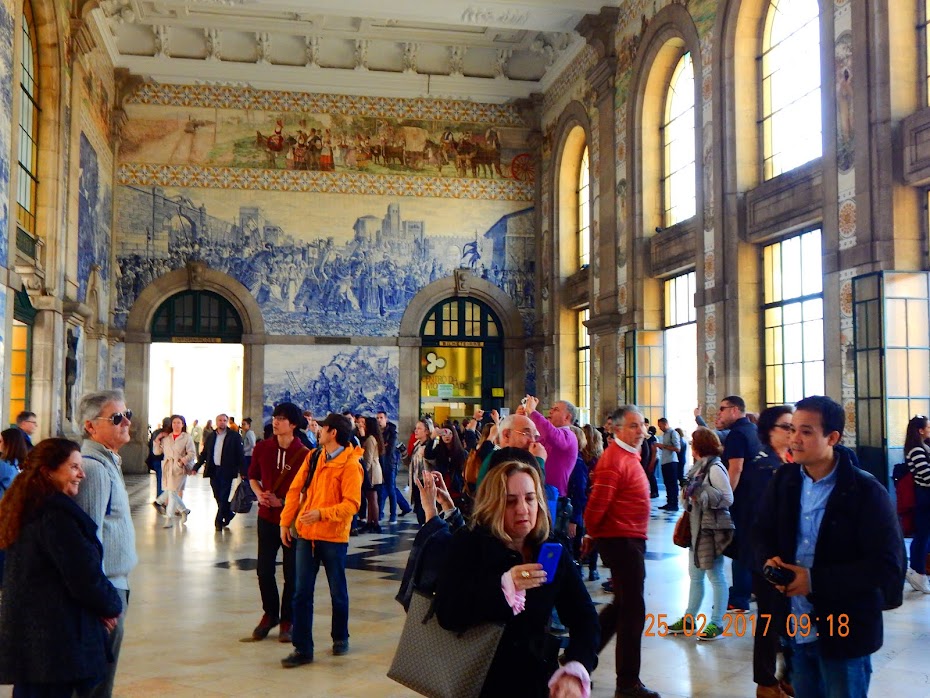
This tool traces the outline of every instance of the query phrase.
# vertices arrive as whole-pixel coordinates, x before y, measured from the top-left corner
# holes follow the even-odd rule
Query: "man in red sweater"
[[[280,518],[288,490],[309,451],[295,435],[295,431],[304,420],[300,410],[294,403],[284,402],[275,407],[272,420],[273,438],[259,441],[254,448],[248,476],[259,503],[257,526],[258,541],[257,572],[263,608],[263,618],[255,628],[250,639],[258,641],[266,638],[271,629],[280,622],[279,642],[291,643],[292,612],[292,599],[295,581],[295,555],[293,547],[283,547],[283,565],[284,577],[283,598],[279,597],[276,576],[277,550],[282,547],[280,536]]]
[[[585,510],[584,521],[587,532],[583,544],[583,554],[588,554],[595,546],[612,575],[615,599],[600,612],[601,651],[616,634],[616,668],[617,678],[615,698],[659,698],[659,694],[645,687],[639,677],[641,662],[641,640],[645,622],[644,584],[647,529],[650,513],[650,492],[648,480],[640,462],[640,450],[645,434],[644,417],[636,406],[629,405],[618,408],[611,416],[614,430],[605,451],[593,473],[591,493]]]

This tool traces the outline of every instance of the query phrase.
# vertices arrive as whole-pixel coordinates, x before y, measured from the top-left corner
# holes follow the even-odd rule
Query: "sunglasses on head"
[[[133,415],[132,410],[126,410],[126,413],[118,412],[114,413],[106,417],[98,417],[94,420],[108,420],[112,421],[113,425],[117,426],[121,424],[124,418],[130,421]]]

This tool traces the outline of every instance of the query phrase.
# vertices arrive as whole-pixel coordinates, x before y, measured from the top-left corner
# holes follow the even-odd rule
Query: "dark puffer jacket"
[[[17,540],[7,550],[2,602],[0,606],[0,684],[85,682],[102,678],[106,671],[108,660],[108,633],[100,618],[116,618],[122,611],[122,603],[117,591],[104,575],[102,569],[102,548],[96,536],[96,524],[69,496],[56,492],[41,508],[35,517],[24,525]]]

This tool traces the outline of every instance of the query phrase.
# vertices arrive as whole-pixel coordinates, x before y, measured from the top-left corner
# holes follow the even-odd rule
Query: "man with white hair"
[[[123,636],[124,622],[129,596],[128,575],[138,562],[135,546],[135,535],[130,513],[129,499],[121,470],[121,459],[117,452],[122,446],[129,442],[132,411],[127,409],[122,390],[109,390],[86,394],[79,401],[79,411],[85,434],[81,449],[85,476],[75,500],[97,525],[97,536],[103,547],[103,571],[121,596],[123,610],[109,638],[113,660],[103,681],[92,688],[76,693],[83,698],[108,698],[112,695],[115,676]]]
[[[506,449],[517,449],[529,453],[535,460],[545,482],[545,466],[547,455],[545,448],[537,441],[539,435],[533,423],[528,417],[518,414],[511,414],[504,418],[498,425],[499,443],[491,453],[484,460],[478,475],[477,484],[479,486],[495,460],[494,455],[496,451]]]
[[[578,441],[570,427],[577,420],[578,410],[571,402],[564,400],[556,401],[550,409],[548,420],[535,410],[540,402],[535,396],[527,395],[525,399],[525,413],[539,432],[538,440],[548,453],[546,469],[546,484],[556,487],[561,498],[567,496],[568,482],[578,456]]]

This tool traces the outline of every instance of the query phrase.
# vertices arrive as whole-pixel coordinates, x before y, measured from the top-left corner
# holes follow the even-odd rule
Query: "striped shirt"
[[[906,456],[906,463],[908,468],[914,475],[915,482],[917,486],[930,487],[930,449],[925,445],[920,445],[913,448]]]

